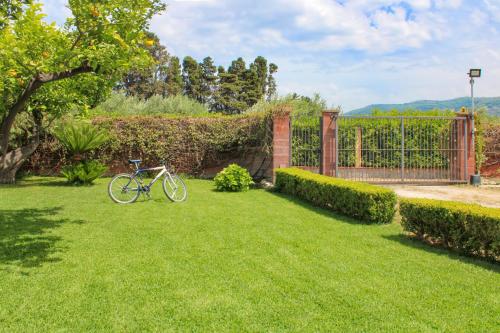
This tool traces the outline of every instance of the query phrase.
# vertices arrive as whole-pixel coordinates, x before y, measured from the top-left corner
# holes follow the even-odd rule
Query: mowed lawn
[[[264,190],[252,190],[246,193],[217,193],[210,181],[188,180],[189,197],[187,203],[177,204],[167,202],[158,183],[151,200],[123,206],[112,203],[106,194],[107,179],[91,187],[63,186],[60,178],[31,178],[12,186],[0,186],[0,331],[13,332],[40,331],[90,332],[95,331],[135,332],[158,331],[240,332],[245,331],[311,331],[416,332],[437,331],[460,332],[492,332],[500,330],[500,266],[466,258],[410,240],[402,236],[400,225],[366,225]]]

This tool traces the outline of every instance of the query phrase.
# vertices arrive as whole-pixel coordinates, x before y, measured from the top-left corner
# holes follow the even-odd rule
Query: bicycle
[[[125,173],[116,175],[110,182],[108,186],[108,193],[110,197],[114,202],[122,204],[127,204],[135,202],[142,193],[150,197],[150,192],[151,188],[161,177],[165,175],[162,185],[165,195],[173,202],[181,202],[186,200],[187,196],[187,189],[185,183],[178,175],[171,173],[162,161],[163,166],[158,167],[141,169],[139,166],[142,160],[128,160],[129,164],[135,164],[135,172],[131,174],[127,174]],[[142,178],[142,174],[149,171],[160,171],[150,183],[145,185]]]

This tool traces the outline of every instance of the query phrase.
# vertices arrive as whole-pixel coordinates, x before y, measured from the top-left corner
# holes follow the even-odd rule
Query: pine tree
[[[217,69],[213,62],[212,57],[206,57],[199,65],[201,69],[201,89],[200,94],[202,98],[202,103],[209,105],[209,106],[213,104],[213,95],[216,87],[217,79]]]
[[[172,57],[168,65],[167,69],[166,78],[165,83],[166,81],[166,91],[168,96],[174,96],[183,93],[183,81],[181,73],[181,68],[180,61],[178,57]]]
[[[239,57],[237,60],[233,60],[231,64],[228,68],[228,73],[230,73],[236,75],[239,80],[242,80],[243,78],[244,73],[246,69],[246,64],[243,58]]]
[[[249,108],[255,104],[261,99],[262,95],[262,87],[260,81],[257,65],[256,67],[255,64],[251,64],[249,69],[245,70],[241,81],[241,88],[239,98],[240,101],[246,104],[246,107]]]
[[[183,61],[183,69],[182,69],[184,85],[184,94],[187,96],[200,102],[203,102],[203,98],[201,92],[202,73],[199,65],[196,60],[189,56],[186,56]]]
[[[228,114],[234,114],[241,113],[245,108],[245,103],[241,103],[238,99],[240,92],[240,87],[238,75],[238,71],[233,67],[231,71],[225,71],[224,67],[220,66],[218,68],[218,87],[214,97],[214,105],[213,110],[215,111],[222,112]]]
[[[258,76],[258,83],[260,90],[259,99],[266,95],[267,90],[267,86],[268,70],[267,61],[264,57],[260,56],[259,56],[254,60],[253,67],[254,65]]]
[[[150,42],[149,46],[145,46],[156,63],[149,68],[142,70],[138,70],[134,69],[125,75],[122,81],[118,84],[117,88],[124,90],[127,95],[132,96],[136,96],[143,99],[147,99],[156,94],[162,95],[166,95],[166,88],[165,79],[167,70],[167,66],[170,57],[165,46],[161,45],[159,38],[153,32],[148,32],[146,39]]]
[[[273,75],[278,71],[278,67],[276,64],[272,63],[269,66],[269,74],[267,80],[267,100],[269,101],[276,97],[277,90],[277,86],[276,81]]]

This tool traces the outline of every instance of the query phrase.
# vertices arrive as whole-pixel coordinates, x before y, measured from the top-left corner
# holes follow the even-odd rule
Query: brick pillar
[[[475,174],[475,146],[473,142],[472,123],[472,118],[469,114],[463,113],[457,113],[457,116],[463,118],[467,118],[458,122],[457,135],[457,148],[462,151],[458,156],[456,160],[458,164],[459,175],[459,179],[469,182],[471,175]],[[467,167],[465,170],[465,165],[464,160],[465,156],[467,159]],[[464,126],[464,121],[466,124],[466,133]],[[463,152],[466,148],[467,150],[464,155]]]
[[[324,175],[331,176],[335,176],[335,166],[336,150],[336,133],[335,133],[337,117],[339,112],[335,110],[327,110],[322,113],[322,130],[321,128],[322,137],[321,139],[322,145],[321,164],[320,173]]]
[[[290,137],[291,133],[290,122],[290,109],[286,108],[279,114],[274,117],[273,122],[273,156],[272,160],[273,178],[274,183],[275,179],[274,169],[281,168],[289,167],[290,165],[291,154]]]

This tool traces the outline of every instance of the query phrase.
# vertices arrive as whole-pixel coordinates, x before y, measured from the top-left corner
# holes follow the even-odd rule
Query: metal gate
[[[320,170],[320,163],[322,150],[321,133],[321,117],[313,116],[301,116],[295,115],[290,118],[291,123],[290,125],[291,129],[290,144],[291,150],[290,159],[290,165],[314,172],[318,173]]]
[[[371,182],[419,183],[424,182],[466,182],[467,162],[466,154],[467,150],[467,125],[466,118],[434,116],[342,116],[337,119],[336,126],[337,139],[335,145],[335,175],[338,177]]]
[[[324,146],[334,150],[331,154],[333,161],[327,173],[343,178],[378,183],[456,183],[467,182],[467,122],[465,117],[428,116],[341,116],[336,119],[334,141],[331,145],[323,144],[322,118],[315,116],[292,116],[291,121],[290,145],[291,149],[290,165],[315,172],[321,172]]]

